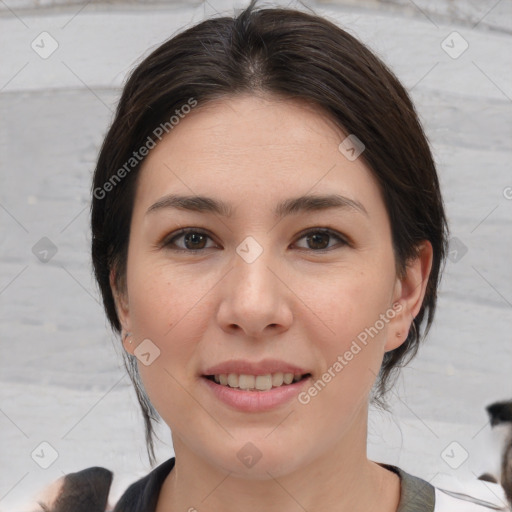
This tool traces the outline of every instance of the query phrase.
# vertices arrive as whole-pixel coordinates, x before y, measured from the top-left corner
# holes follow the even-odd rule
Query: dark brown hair
[[[268,93],[284,98],[305,100],[321,109],[347,134],[355,134],[366,146],[361,156],[377,179],[390,220],[397,272],[400,276],[422,241],[429,240],[433,248],[433,262],[423,303],[405,342],[395,350],[385,353],[372,401],[386,409],[383,398],[390,386],[390,377],[416,354],[419,344],[430,328],[435,312],[437,289],[445,259],[448,229],[435,166],[427,140],[407,92],[394,75],[367,47],[335,24],[317,15],[286,8],[258,8],[253,0],[249,6],[235,17],[220,17],[207,20],[182,32],[163,43],[135,68],[125,85],[111,126],[103,142],[93,180],[93,198],[91,210],[93,264],[107,316],[115,332],[121,329],[109,280],[110,269],[114,269],[119,287],[123,289],[131,218],[139,161],[134,160],[134,151],[148,144],[160,126],[169,126],[169,118],[192,99],[200,106],[211,100],[243,93]],[[125,353],[125,363],[135,388],[144,416],[149,459],[154,462],[152,419],[158,418],[144,391],[138,375],[136,358]]]

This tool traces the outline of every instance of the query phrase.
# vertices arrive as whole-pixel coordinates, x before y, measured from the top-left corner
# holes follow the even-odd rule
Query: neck
[[[176,510],[210,512],[221,510],[228,512],[259,512],[263,509],[269,512],[295,512],[300,509],[309,511],[318,510],[325,512],[358,512],[374,510],[381,512],[397,512],[400,494],[400,481],[398,475],[367,459],[366,451],[367,431],[367,415],[356,421],[335,446],[313,458],[307,463],[298,464],[294,471],[277,477],[268,472],[268,478],[260,480],[246,478],[226,471],[190,450],[179,438],[172,438],[176,456],[175,466],[163,484],[156,512],[167,512]]]

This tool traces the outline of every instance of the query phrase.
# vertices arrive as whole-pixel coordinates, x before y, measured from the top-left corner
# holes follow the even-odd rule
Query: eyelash
[[[174,233],[170,236],[165,238],[160,245],[165,248],[178,252],[196,254],[211,248],[211,247],[200,249],[188,249],[172,247],[176,240],[188,234],[192,233],[202,235],[212,239],[208,233],[200,229],[192,228],[185,228]],[[351,245],[347,239],[340,234],[333,230],[328,228],[313,228],[302,232],[298,237],[297,241],[302,239],[311,234],[325,234],[337,239],[341,246],[349,246]],[[299,248],[299,250],[310,251],[317,253],[324,253],[330,251],[337,246],[320,249]]]

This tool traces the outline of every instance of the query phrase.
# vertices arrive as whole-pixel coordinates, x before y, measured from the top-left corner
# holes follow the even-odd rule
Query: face
[[[365,447],[368,397],[385,353],[403,342],[412,318],[421,303],[421,269],[411,266],[410,280],[397,278],[388,216],[377,183],[361,158],[351,161],[337,148],[346,136],[320,111],[296,101],[246,95],[215,102],[194,109],[147,155],[138,178],[127,261],[126,287],[117,303],[122,326],[133,334],[124,344],[127,351],[138,356],[141,378],[152,404],[171,429],[176,455],[187,452],[221,469],[254,478],[285,474],[348,445]],[[271,390],[243,390],[216,383],[211,375],[231,374],[229,385],[268,387],[275,380]],[[177,201],[170,196],[201,196],[208,201]],[[297,374],[295,383],[278,386],[287,373]],[[303,196],[330,196],[323,200],[294,201]],[[252,466],[248,457],[262,457]]]

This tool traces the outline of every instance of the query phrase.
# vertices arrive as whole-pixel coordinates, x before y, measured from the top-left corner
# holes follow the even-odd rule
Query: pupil
[[[189,248],[195,249],[202,248],[203,248],[204,244],[204,237],[205,238],[202,234],[196,233],[187,233],[185,236],[185,245]],[[198,241],[200,244],[202,238],[203,244],[200,248],[197,245]],[[191,244],[195,247],[189,247],[189,242],[191,242]]]
[[[308,244],[313,240],[313,246],[312,248],[320,249],[324,249],[328,246],[328,242],[329,235],[324,233],[320,233],[316,234],[307,236]],[[320,247],[314,245],[318,244],[322,247]],[[323,242],[327,242],[327,243],[321,243]]]

